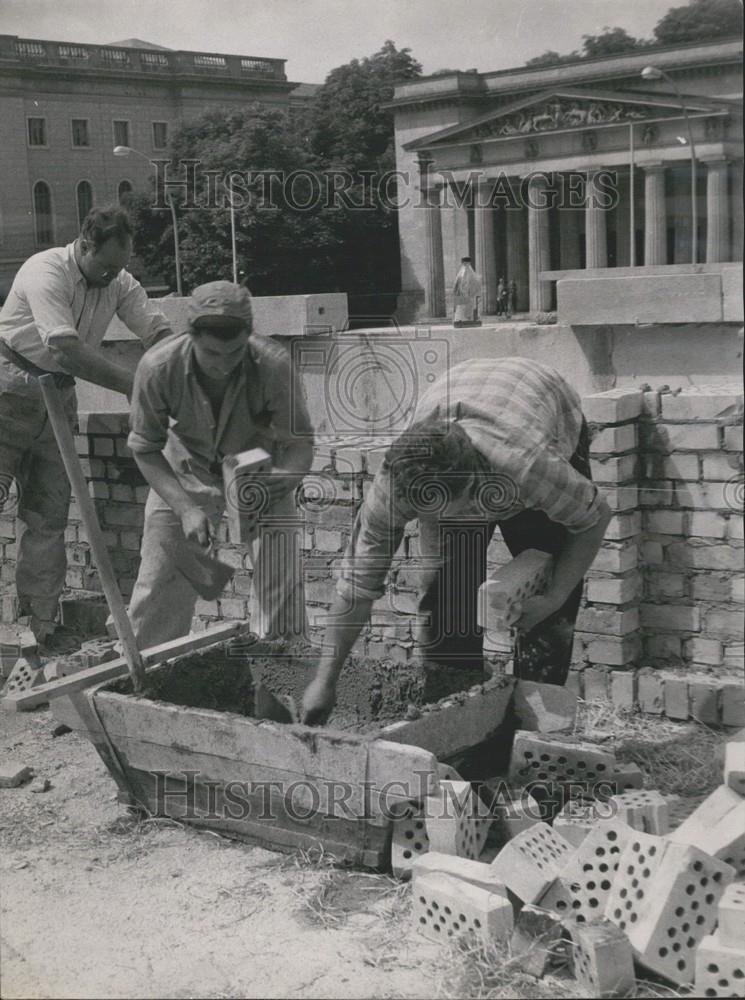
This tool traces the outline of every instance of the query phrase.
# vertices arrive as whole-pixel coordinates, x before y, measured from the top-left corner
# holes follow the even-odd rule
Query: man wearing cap
[[[295,508],[294,491],[312,464],[313,434],[301,386],[285,348],[252,331],[251,297],[247,289],[222,280],[199,286],[191,295],[189,332],[168,339],[143,357],[135,376],[128,444],[151,489],[146,505],[140,569],[130,603],[129,615],[141,650],[185,635],[190,630],[197,594],[188,579],[177,568],[174,553],[185,540],[209,547],[225,507],[222,467],[224,457],[261,447],[273,457],[273,473],[264,480],[268,495],[268,510],[262,514],[253,564],[255,593],[261,619],[259,630],[263,635],[302,635],[305,627],[303,583],[298,560],[302,527]]]
[[[76,418],[75,377],[129,395],[132,391],[133,373],[107,358],[100,346],[114,314],[148,346],[173,333],[168,320],[148,297],[139,283],[125,270],[132,251],[132,225],[125,211],[118,206],[92,209],[84,221],[78,239],[64,247],[54,247],[31,256],[19,269],[0,314],[0,510],[7,499],[12,481],[17,481],[18,517],[23,526],[18,541],[16,580],[20,616],[27,616],[38,641],[45,643],[54,632],[59,598],[65,584],[66,560],[64,537],[70,501],[70,484],[49,422],[37,377],[52,373],[72,426]]]

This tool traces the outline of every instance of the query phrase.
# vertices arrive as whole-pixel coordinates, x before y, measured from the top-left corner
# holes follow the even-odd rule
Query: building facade
[[[473,71],[444,74],[399,85],[394,94],[402,274],[406,312],[424,317],[452,316],[450,289],[462,256],[470,255],[482,280],[481,313],[495,315],[499,279],[516,282],[518,311],[539,312],[555,308],[556,278],[573,271],[660,267],[698,263],[741,261],[743,249],[742,47],[740,38],[653,49],[575,63],[483,73]]]
[[[166,159],[171,135],[179,123],[209,110],[256,102],[288,109],[295,84],[287,80],[284,59],[160,49],[135,40],[117,45],[84,45],[0,35],[0,297],[6,292],[19,265],[33,253],[48,246],[63,244],[76,237],[80,221],[92,204],[113,202],[146,185],[154,172],[147,159]],[[146,156],[114,157],[114,146],[131,146]]]

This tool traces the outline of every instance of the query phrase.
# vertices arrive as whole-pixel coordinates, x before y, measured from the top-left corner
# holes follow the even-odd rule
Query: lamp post
[[[693,264],[697,263],[698,248],[697,243],[698,214],[696,192],[696,155],[691,124],[686,105],[680,90],[674,79],[665,71],[650,65],[643,68],[641,75],[644,80],[657,80],[664,79],[671,84],[680,103],[686,123],[690,148],[691,168],[691,213],[692,225],[691,258]]]
[[[179,237],[177,219],[175,205],[173,198],[170,192],[166,191],[165,196],[169,206],[171,213],[174,238],[174,245],[177,294],[180,298],[183,294],[182,290],[181,267]],[[149,163],[151,162],[145,154],[133,147],[120,145],[113,148],[113,154],[118,157],[127,157],[131,154],[137,155],[144,159]]]
[[[235,210],[233,198],[233,193],[232,178],[228,189],[231,233],[232,272],[233,276],[233,282],[236,286],[238,282],[237,246],[236,239],[236,225]]]

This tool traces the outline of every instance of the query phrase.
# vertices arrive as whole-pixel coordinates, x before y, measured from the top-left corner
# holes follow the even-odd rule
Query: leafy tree
[[[741,0],[692,0],[686,5],[672,8],[660,19],[653,30],[656,42],[660,44],[676,44],[733,35],[741,35],[743,30],[743,8]]]
[[[580,57],[576,51],[565,55],[560,54],[554,50],[548,50],[542,54],[528,60],[525,65],[535,67],[555,65],[578,60]]]
[[[628,34],[626,30],[620,27],[610,28],[606,26],[600,35],[583,35],[583,54],[585,58],[595,58],[612,55],[640,48],[645,43]]]

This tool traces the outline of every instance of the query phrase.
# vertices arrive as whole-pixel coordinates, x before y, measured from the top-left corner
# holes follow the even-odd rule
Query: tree
[[[734,35],[741,35],[743,30],[743,7],[740,0],[692,0],[686,5],[670,9],[658,22],[653,30],[656,43],[670,45]]]
[[[629,35],[625,29],[619,27],[611,28],[605,26],[602,33],[598,35],[583,35],[583,54],[585,58],[596,58],[607,56],[640,48],[646,43]]]
[[[548,50],[542,54],[528,60],[524,65],[536,67],[555,65],[578,60],[581,56],[575,51],[565,55],[560,54],[554,50]]]

